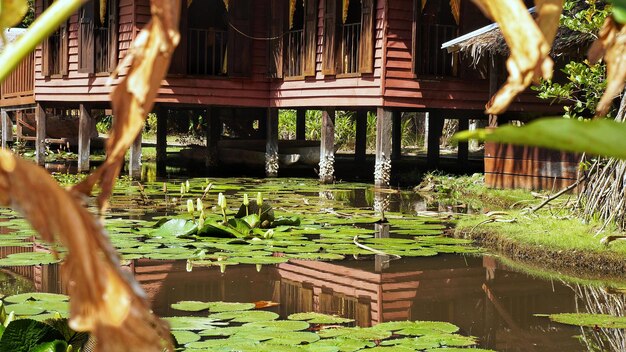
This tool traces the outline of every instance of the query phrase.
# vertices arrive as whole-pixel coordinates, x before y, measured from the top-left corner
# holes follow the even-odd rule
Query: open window
[[[453,54],[441,49],[441,45],[445,42],[453,39],[458,36],[458,30],[460,19],[460,0],[414,0],[413,37],[413,68],[416,75],[444,77],[457,75],[458,58],[457,54]]]
[[[374,64],[374,0],[327,0],[324,12],[324,38],[323,73],[329,75],[359,73],[372,73]]]
[[[118,64],[118,4],[117,0],[88,0],[81,9],[79,15],[79,47],[78,72],[85,73],[105,73],[112,72]]]
[[[42,43],[42,74],[47,77],[53,75],[62,75],[64,76],[68,74],[68,50],[69,46],[68,39],[68,22],[66,21],[61,24],[59,28]],[[52,2],[52,0],[43,0],[43,10],[47,9]]]

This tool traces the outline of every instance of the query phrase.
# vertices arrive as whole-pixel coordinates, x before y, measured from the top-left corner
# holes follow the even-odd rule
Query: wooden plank
[[[319,178],[320,182],[324,184],[334,182],[334,139],[335,129],[334,125],[335,121],[335,109],[327,109],[322,111],[322,125],[321,130],[320,153]]]
[[[485,145],[485,158],[513,159],[528,160],[532,159],[539,161],[561,161],[574,163],[578,163],[580,160],[580,155],[576,153],[570,153],[552,149],[505,144],[486,142]]]
[[[366,157],[367,141],[367,110],[359,109],[356,114],[356,130],[355,153],[355,161],[365,161]]]
[[[546,161],[531,159],[512,159],[484,158],[485,172],[497,174],[503,174],[527,176],[540,177],[576,179],[579,163],[564,161]]]
[[[389,186],[391,167],[390,159],[391,155],[392,123],[392,111],[380,107],[377,108],[376,131],[376,144],[375,179],[375,185],[378,187],[385,187]]]
[[[431,111],[428,115],[428,127],[427,146],[428,144],[427,153],[427,161],[428,169],[436,169],[439,164],[440,144],[440,140],[444,123],[444,119],[440,112]]]
[[[278,174],[278,108],[268,108],[266,128],[266,154],[265,171],[267,177],[276,177]]]
[[[79,104],[79,124],[78,147],[78,172],[89,172],[90,143],[91,128],[93,121],[90,110],[85,104]]]
[[[0,111],[1,127],[1,149],[7,149],[7,142],[12,141],[12,124],[9,116],[7,111],[3,109]]]
[[[156,132],[156,166],[158,175],[165,175],[166,168],[167,152],[167,138],[168,120],[169,110],[161,105],[157,104],[154,108],[154,113],[155,111],[157,121]]]
[[[35,109],[36,131],[36,143],[35,141],[36,149],[36,161],[38,165],[43,166],[45,163],[45,154],[46,146],[45,142],[46,136],[46,113],[44,109],[41,104],[37,103]]]
[[[559,178],[541,177],[537,177],[525,175],[511,175],[507,174],[485,173],[485,184],[489,187],[494,188],[505,189],[518,188],[532,190],[560,190],[574,183],[576,180]]]
[[[296,140],[305,140],[306,138],[306,114],[307,110],[305,109],[297,109],[296,112]]]

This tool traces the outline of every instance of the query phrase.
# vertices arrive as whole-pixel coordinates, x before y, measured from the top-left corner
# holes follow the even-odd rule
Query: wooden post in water
[[[401,124],[402,113],[399,111],[392,111],[392,143],[391,160],[397,160],[401,158],[402,129],[402,122]]]
[[[330,108],[322,111],[322,118],[321,135],[320,148],[319,179],[322,184],[332,183],[334,180],[334,137],[335,129],[334,125],[335,121],[335,108]]]
[[[355,161],[366,161],[367,137],[367,110],[359,109],[356,113],[356,129],[355,152]]]
[[[305,109],[297,109],[296,112],[296,140],[305,140],[306,138],[306,114],[307,110]]]
[[[41,104],[37,103],[35,109],[36,131],[36,138],[35,142],[36,148],[36,161],[38,165],[43,166],[45,165],[46,137],[46,127],[47,119],[45,110]]]
[[[279,168],[278,147],[278,108],[268,108],[266,120],[266,143],[265,166],[265,172],[267,177],[277,177]]]
[[[375,182],[375,187],[385,187],[389,186],[391,171],[391,150],[392,128],[392,112],[384,108],[380,107],[377,108],[376,139],[376,154],[374,174]]]
[[[469,143],[466,141],[459,141],[457,147],[457,162],[462,172],[466,172],[468,167],[469,153]],[[458,125],[458,131],[469,130],[469,119],[465,118],[460,118]]]
[[[88,106],[84,104],[79,104],[79,121],[78,144],[78,172],[88,172],[90,167],[89,165],[90,149],[91,132],[92,120],[91,112]]]
[[[142,135],[140,131],[130,148],[129,165],[129,176],[133,179],[141,179],[142,164],[141,160],[142,156],[142,152],[141,148],[142,144]]]
[[[428,115],[428,134],[427,139],[428,143],[427,156],[427,165],[428,169],[435,169],[439,166],[440,148],[440,140],[444,124],[444,119],[442,114],[438,111],[431,111]]]
[[[12,137],[12,124],[8,112],[4,109],[0,109],[1,129],[1,149],[7,149],[7,142],[11,141]]]
[[[167,148],[167,136],[169,109],[166,108],[159,104],[154,106],[153,111],[156,115],[156,167],[157,175],[161,176],[165,176],[166,172]]]

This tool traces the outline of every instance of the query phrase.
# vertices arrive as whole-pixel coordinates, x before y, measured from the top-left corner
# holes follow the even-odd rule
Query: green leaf
[[[195,312],[201,311],[209,309],[210,305],[210,304],[206,302],[196,301],[181,301],[171,305],[171,308],[178,310],[184,311]]]
[[[11,322],[5,330],[0,341],[0,351],[23,352],[29,352],[42,343],[57,340],[63,340],[61,333],[49,325],[30,319],[20,319]]]
[[[155,237],[175,237],[188,236],[193,234],[197,232],[197,225],[194,221],[182,219],[170,219],[164,223],[159,227],[155,230],[150,233],[150,236]]]
[[[575,313],[563,313],[559,314],[552,314],[548,316],[552,321],[570,325],[593,327],[605,328],[626,329],[626,317],[622,316],[615,316],[603,314]]]
[[[68,345],[66,341],[62,340],[54,340],[54,341],[43,343],[36,346],[32,349],[31,348],[31,352],[65,352],[67,351]]]
[[[476,139],[496,142],[537,146],[575,152],[584,152],[594,155],[600,155],[622,159],[626,159],[626,124],[606,119],[600,119],[589,121],[581,121],[572,119],[554,118],[546,118],[534,121],[522,127],[511,126],[505,126],[494,129],[482,129],[471,131],[463,131],[456,134],[453,139],[460,140]]]
[[[299,320],[306,321],[312,324],[342,324],[354,322],[354,320],[331,315],[324,314],[313,312],[309,312],[305,313],[297,313],[289,315],[287,319],[292,320]]]

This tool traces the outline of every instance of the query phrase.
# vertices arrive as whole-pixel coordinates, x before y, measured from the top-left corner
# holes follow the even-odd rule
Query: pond
[[[379,349],[414,350],[473,345],[466,337],[475,336],[478,347],[500,351],[618,350],[626,348],[623,329],[584,328],[553,322],[542,314],[586,312],[622,314],[626,301],[622,294],[610,290],[611,283],[581,280],[534,270],[487,253],[465,241],[442,236],[443,231],[454,225],[450,215],[433,212],[439,208],[411,192],[375,192],[370,184],[349,183],[321,186],[311,179],[203,179],[140,183],[121,181],[112,199],[106,225],[113,243],[122,254],[124,270],[132,273],[142,286],[156,313],[164,317],[188,316],[225,319],[231,330],[262,323],[255,316],[271,316],[256,310],[231,313],[240,309],[209,302],[271,302],[262,312],[274,312],[272,319],[294,318],[296,313],[315,312],[347,318],[351,321],[321,321],[333,325],[370,327],[393,321],[435,321],[451,323],[459,327],[448,331],[448,325],[390,328],[388,334],[363,339],[368,345],[346,345],[314,348],[309,335],[301,335],[301,346],[311,343],[311,350],[373,350],[377,344]],[[60,277],[61,268],[47,253],[46,246],[33,242],[32,231],[11,211],[0,209],[0,264],[4,266],[0,280],[0,294],[9,295],[34,291],[64,293],[66,289]],[[187,204],[190,199],[196,208],[198,198],[202,198],[202,219],[209,224],[224,217],[217,201],[220,192],[227,201],[225,215],[232,220],[246,193],[253,200],[260,191],[265,204],[271,204],[276,220],[297,218],[300,222],[252,232],[245,236],[199,237],[193,234],[178,236],[155,228],[174,217],[186,224],[201,217],[197,208],[188,213]],[[176,338],[191,338],[187,351],[220,350],[202,342],[219,340],[234,333],[212,333],[217,324],[202,322],[199,328],[180,329]],[[308,320],[311,325],[296,329],[310,334],[327,325]],[[426,339],[426,330],[439,332],[436,343]],[[322,341],[340,341],[337,336],[323,336]],[[236,340],[247,351],[249,341]],[[371,330],[350,330],[355,336]],[[317,334],[329,333],[325,328]],[[173,320],[174,327],[181,323]]]

